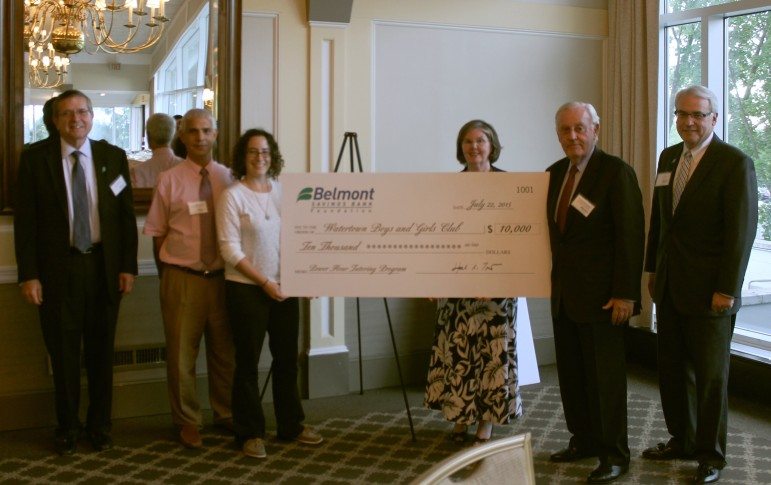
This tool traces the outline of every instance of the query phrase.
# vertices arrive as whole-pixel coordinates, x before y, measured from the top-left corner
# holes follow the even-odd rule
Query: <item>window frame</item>
[[[203,108],[202,92],[206,85],[205,72],[207,56],[206,50],[208,42],[209,7],[205,6],[176,42],[153,74],[153,94],[154,111],[166,113],[170,115],[182,114],[190,108]],[[189,72],[184,68],[188,66],[184,54],[186,47],[197,37],[198,60],[196,68],[196,84],[190,86],[187,79]],[[183,104],[183,108],[175,108],[173,114],[169,109],[169,101],[172,97]],[[193,106],[187,106],[183,100],[186,94],[192,94],[194,101]],[[169,82],[168,76],[171,71],[173,78],[173,87],[168,86]]]
[[[726,111],[728,107],[726,102],[728,98],[727,69],[728,50],[726,20],[730,18],[764,12],[771,9],[768,0],[743,0],[706,7],[671,13],[666,13],[666,0],[660,0],[659,30],[658,89],[656,135],[657,154],[667,147],[668,123],[674,108],[669,106],[668,79],[668,55],[667,28],[697,22],[701,23],[701,84],[712,90],[717,98],[720,114],[714,132],[724,140],[728,119]],[[731,344],[732,352],[771,361],[771,339],[758,332],[737,326]],[[655,164],[652,169],[656,170]]]

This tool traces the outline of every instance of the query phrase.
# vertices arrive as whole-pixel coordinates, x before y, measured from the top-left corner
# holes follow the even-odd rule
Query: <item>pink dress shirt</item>
[[[223,268],[224,262],[220,255],[211,266],[206,267],[200,259],[200,219],[198,214],[191,214],[190,203],[199,202],[200,173],[201,167],[187,159],[177,165],[161,173],[146,220],[143,233],[153,237],[165,237],[164,241],[160,249],[160,260],[165,263],[182,266],[198,270],[214,270]],[[230,170],[217,162],[213,161],[206,166],[212,186],[213,196],[215,203],[219,196],[233,181]],[[212,212],[215,208],[209,208]]]

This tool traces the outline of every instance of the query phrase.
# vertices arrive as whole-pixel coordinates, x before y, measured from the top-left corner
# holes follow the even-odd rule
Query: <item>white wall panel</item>
[[[458,171],[461,167],[455,159],[455,141],[459,127],[469,119],[480,118],[491,123],[498,132],[503,149],[497,166],[509,171],[542,171],[552,162],[564,156],[557,141],[554,126],[554,113],[562,103],[575,99],[591,102],[601,111],[603,38],[522,31],[388,22],[375,22],[373,33],[374,70],[372,108],[374,170],[380,172]]]
[[[276,99],[277,95],[277,32],[278,16],[269,14],[256,14],[244,13],[242,20],[242,84],[241,125],[242,131],[252,128],[262,128],[272,133],[277,137],[276,129],[277,123]]]

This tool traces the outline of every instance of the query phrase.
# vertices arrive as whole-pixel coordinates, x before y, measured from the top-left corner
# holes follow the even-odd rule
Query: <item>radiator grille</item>
[[[147,345],[115,349],[113,362],[114,370],[119,371],[126,371],[153,368],[164,367],[166,363],[166,349],[164,344],[150,344]],[[47,363],[49,375],[52,375],[52,370],[50,356],[47,356]],[[81,351],[81,368],[84,368],[84,362]]]

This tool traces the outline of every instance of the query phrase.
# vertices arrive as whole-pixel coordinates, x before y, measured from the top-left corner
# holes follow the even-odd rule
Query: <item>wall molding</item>
[[[400,27],[421,28],[443,30],[456,30],[472,32],[499,33],[521,35],[531,35],[549,37],[559,37],[588,40],[607,40],[608,36],[604,35],[581,34],[576,33],[557,31],[501,27],[493,27],[473,25],[421,22],[374,20],[372,22],[373,26],[387,26]],[[373,29],[373,37],[375,30]]]
[[[272,49],[273,63],[271,67],[272,72],[271,111],[272,125],[272,133],[276,139],[280,139],[279,112],[278,106],[279,100],[279,12],[242,12],[242,22],[248,18],[259,18],[272,20]],[[249,65],[242,67],[242,77],[249,74]],[[245,130],[250,126],[242,125]],[[251,86],[244,84],[248,90]]]
[[[143,259],[138,261],[138,276],[157,276],[158,274],[157,268],[154,259]]]
[[[15,266],[2,266],[0,269],[0,284],[6,284],[17,283],[18,278],[17,267]]]
[[[0,266],[0,284],[13,284],[17,283],[18,277],[17,266],[13,265],[14,266]],[[138,261],[138,276],[157,276],[158,272],[155,263],[154,259],[144,259]]]
[[[343,353],[347,353],[350,351],[346,345],[339,345],[337,346],[323,347],[315,348],[311,348],[308,353],[309,358],[310,357],[322,355],[330,355]]]
[[[330,28],[343,29],[347,28],[349,24],[345,23],[336,22],[316,21],[309,21],[309,26],[315,28]]]

